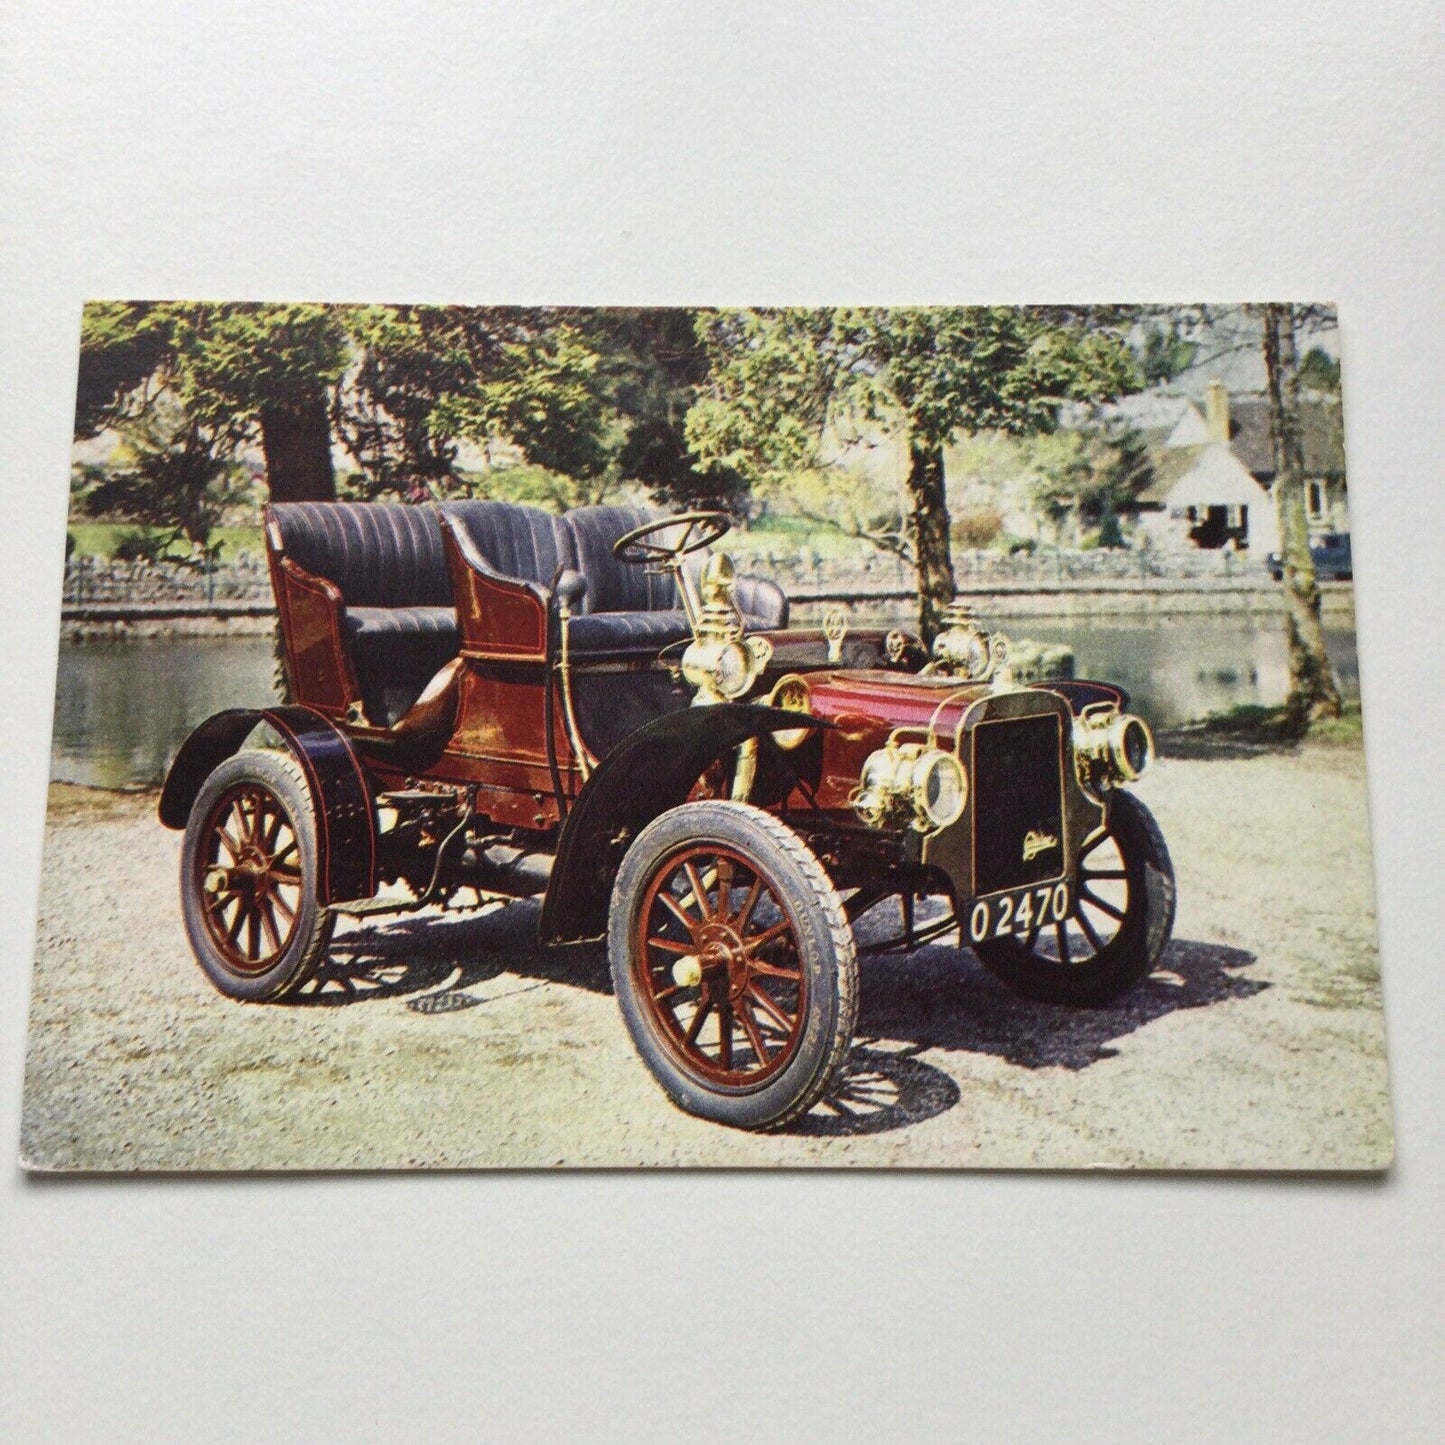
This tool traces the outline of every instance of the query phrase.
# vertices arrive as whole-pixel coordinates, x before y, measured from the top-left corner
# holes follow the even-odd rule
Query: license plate
[[[1026,937],[1042,928],[1063,922],[1072,912],[1072,899],[1069,885],[1065,880],[979,898],[975,901],[969,914],[969,937],[976,943],[1008,937]]]

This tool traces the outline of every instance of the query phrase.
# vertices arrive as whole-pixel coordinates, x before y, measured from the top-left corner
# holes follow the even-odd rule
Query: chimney
[[[1206,429],[1210,441],[1228,443],[1230,439],[1230,413],[1228,392],[1222,382],[1216,379],[1209,382],[1206,392],[1205,406],[1206,412]]]

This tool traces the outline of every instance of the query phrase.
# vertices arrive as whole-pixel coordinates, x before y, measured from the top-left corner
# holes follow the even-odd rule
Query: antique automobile
[[[616,997],[638,1053],[674,1103],[733,1127],[775,1128],[814,1106],[845,1063],[859,1006],[856,924],[886,903],[859,932],[870,948],[907,950],[954,932],[996,976],[1030,999],[1084,1005],[1108,1001],[1150,972],[1171,934],[1175,889],[1167,848],[1151,815],[1126,788],[1150,763],[1153,739],[1117,688],[1083,680],[1024,686],[1013,678],[1007,642],[954,604],[930,650],[904,631],[852,629],[837,610],[818,628],[788,628],[789,601],[772,581],[738,574],[727,554],[711,550],[729,526],[720,513],[658,518],[624,507],[585,507],[561,516],[492,500],[423,505],[303,503],[271,505],[264,523],[289,695],[286,704],[221,712],[196,728],[174,759],[159,804],[161,822],[184,833],[180,882],[185,926],[198,963],[220,991],[237,1000],[274,1000],[303,989],[321,966],[337,920],[536,897],[543,946],[606,942]],[[263,727],[267,746],[241,749]]]

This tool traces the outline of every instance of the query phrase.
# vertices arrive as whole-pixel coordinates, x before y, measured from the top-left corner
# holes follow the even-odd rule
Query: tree
[[[334,499],[328,391],[340,378],[348,356],[346,336],[333,306],[245,303],[100,303],[87,307],[83,322],[76,432],[82,436],[137,420],[164,393],[178,400],[194,424],[225,440],[253,428],[259,433],[271,498],[278,501]]]
[[[204,549],[227,507],[242,498],[245,482],[242,470],[232,459],[235,439],[219,436],[187,414],[175,397],[163,396],[127,425],[118,452],[119,463],[90,478],[82,504],[93,513],[137,521],[168,534],[158,539],[161,552],[181,538]]]
[[[710,383],[687,417],[687,436],[701,466],[728,466],[754,480],[821,465],[823,438],[877,427],[900,435],[907,450],[908,534],[917,571],[921,630],[930,639],[955,592],[943,450],[956,436],[990,428],[1014,434],[1053,430],[1062,402],[1114,396],[1137,379],[1132,356],[1115,328],[1088,312],[1001,307],[787,308],[703,313],[698,324],[713,367]]]
[[[698,333],[696,309],[676,307],[612,307],[569,310],[566,315],[599,354],[598,385],[621,424],[621,439],[613,464],[617,476],[642,482],[662,505],[684,511],[720,508],[742,518],[749,508],[748,486],[736,470],[723,466],[701,469],[690,452],[685,429],[687,412],[709,377],[709,355]]]
[[[1198,343],[1180,336],[1180,318],[1170,317],[1167,324],[1152,323],[1145,330],[1139,363],[1144,383],[1149,386],[1165,384],[1173,380],[1192,365],[1199,350]]]
[[[1283,567],[1289,671],[1286,717],[1293,729],[1303,733],[1314,721],[1340,716],[1342,708],[1340,692],[1329,663],[1321,622],[1319,589],[1309,543],[1300,406],[1301,371],[1298,348],[1298,331],[1310,318],[1304,307],[1275,303],[1261,306],[1262,346],[1266,373],[1275,464],[1273,490]]]
[[[353,348],[353,360],[336,394],[333,417],[338,436],[361,467],[369,496],[392,492],[408,495],[418,485],[448,490],[456,484],[457,435],[439,409],[445,399],[465,396],[486,373],[517,326],[515,308],[381,305],[347,308],[342,318]]]

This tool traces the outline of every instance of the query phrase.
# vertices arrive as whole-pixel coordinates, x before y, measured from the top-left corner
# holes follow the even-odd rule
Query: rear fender
[[[259,723],[267,723],[298,762],[307,778],[317,815],[318,862],[317,895],[324,904],[372,896],[376,890],[376,819],[366,776],[348,739],[326,717],[304,706],[284,706],[265,709],[232,709],[216,714],[198,726],[184,742],[168,772],[157,809],[161,823],[176,830],[186,827],[195,799],[214,768],[237,752]]]
[[[540,920],[540,938],[547,945],[594,940],[604,935],[613,880],[629,845],[641,829],[666,810],[684,802],[705,770],[748,739],[809,725],[811,720],[797,712],[741,703],[726,703],[703,707],[689,707],[663,715],[631,734],[604,758],[578,796],[563,826]],[[831,725],[812,718],[812,727]]]

